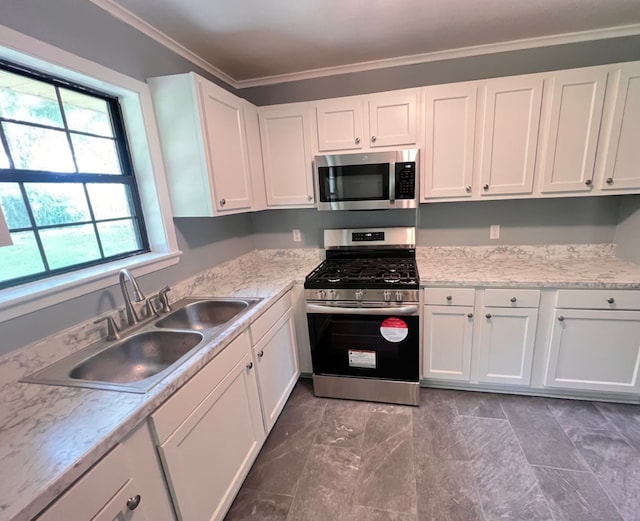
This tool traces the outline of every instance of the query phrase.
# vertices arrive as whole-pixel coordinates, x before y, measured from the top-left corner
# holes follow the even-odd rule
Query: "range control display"
[[[381,231],[382,232],[356,232],[352,233],[352,241],[356,242],[371,241],[383,241],[385,238],[385,233]]]

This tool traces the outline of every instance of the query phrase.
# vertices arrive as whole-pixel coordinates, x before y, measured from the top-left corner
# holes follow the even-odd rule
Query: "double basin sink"
[[[112,342],[101,341],[78,351],[24,378],[22,382],[59,385],[141,393],[146,392],[194,354],[230,321],[243,315],[262,299],[252,298],[223,299],[205,298],[186,298],[172,305],[175,310],[152,321],[123,338]]]

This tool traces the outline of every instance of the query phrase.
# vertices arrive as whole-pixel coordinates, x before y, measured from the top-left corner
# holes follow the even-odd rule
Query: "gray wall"
[[[619,223],[616,230],[615,239],[617,254],[620,258],[636,263],[640,263],[640,195],[622,197],[619,216]]]
[[[561,45],[434,62],[312,79],[267,86],[241,89],[240,95],[259,105],[311,100],[370,93],[374,92],[496,77],[630,61],[640,60],[640,36],[629,37]]]

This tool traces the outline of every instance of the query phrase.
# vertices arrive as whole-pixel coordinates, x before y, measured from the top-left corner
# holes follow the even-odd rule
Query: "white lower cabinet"
[[[255,368],[252,359],[249,335],[245,332],[236,339],[151,416],[156,433],[161,458],[178,517],[182,521],[209,521],[222,519],[226,513],[260,449],[265,438]]]
[[[545,385],[549,387],[585,391],[599,391],[637,394],[640,390],[639,368],[640,364],[640,292],[636,291],[574,290],[570,291],[558,291],[558,295],[545,369]]]
[[[83,476],[51,506],[35,519],[39,521],[82,520],[103,521],[169,521],[175,519],[146,421],[126,439],[118,445]]]
[[[270,308],[250,326],[253,357],[257,370],[257,375],[264,425],[268,434],[282,410],[300,374],[297,354],[296,335],[293,317],[294,313],[291,303],[291,295],[289,292]]]

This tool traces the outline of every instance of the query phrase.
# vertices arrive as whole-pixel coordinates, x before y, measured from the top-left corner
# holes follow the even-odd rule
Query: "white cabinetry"
[[[640,189],[640,146],[638,146],[638,136],[640,136],[640,63],[623,64],[613,75],[614,79],[611,86],[612,108],[611,115],[603,129],[599,153],[602,155],[599,162],[601,174],[601,190],[619,190]]]
[[[545,81],[545,120],[541,130],[540,167],[536,174],[541,180],[540,190],[542,193],[553,192],[589,192],[593,186],[594,166],[600,128],[607,77],[607,72],[605,68],[600,67],[556,72]]]
[[[304,102],[259,108],[259,119],[265,181],[267,207],[297,207],[314,206],[312,164],[310,117],[310,106]]]
[[[411,90],[387,92],[373,95],[323,100],[315,103],[318,145],[318,151],[322,152],[390,146],[414,145],[417,141],[417,120],[418,90]]]
[[[424,92],[425,130],[425,152],[423,159],[422,200],[454,197],[459,198],[471,197],[473,184],[477,95],[478,87],[477,83],[462,83],[458,84],[427,87]]]
[[[152,94],[163,151],[174,217],[208,216],[235,213],[252,210],[251,176],[243,110],[244,101],[218,86],[193,73],[153,78],[148,80]]]
[[[426,378],[433,378],[454,381],[470,381],[475,290],[470,288],[427,288],[425,292],[425,296],[423,344],[423,365],[422,376]]]
[[[161,471],[146,421],[139,427],[128,438],[118,445],[83,476],[51,506],[35,519],[39,521],[81,520],[106,521],[169,521],[174,519],[172,508],[167,495]]]
[[[639,370],[640,366],[640,303],[640,291],[576,290],[560,290],[557,294],[557,299],[546,365],[545,386],[550,387],[576,390],[599,391],[637,394],[640,390]]]
[[[484,293],[478,362],[478,382],[530,385],[540,294],[539,290],[505,289],[486,289]]]
[[[480,168],[481,189],[480,193],[484,196],[530,194],[533,190],[533,182],[543,86],[543,79],[541,75],[528,75],[488,81],[484,88],[484,110],[480,149],[481,153]]]
[[[293,310],[291,303],[291,296],[289,292],[270,308],[250,326],[253,356],[256,368],[264,423],[267,433],[270,431],[282,410],[300,374],[298,363]]]
[[[218,520],[224,517],[260,449],[265,438],[254,364],[252,360],[249,336],[246,332],[238,337],[156,411],[151,417],[159,446],[159,451],[179,519],[183,521],[200,520]]]

